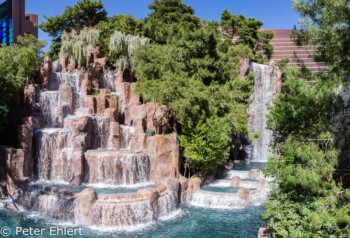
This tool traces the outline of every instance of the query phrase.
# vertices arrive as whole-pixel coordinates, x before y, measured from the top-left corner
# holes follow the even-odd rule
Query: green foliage
[[[146,20],[146,36],[153,40],[155,42],[163,44],[167,42],[168,39],[171,32],[177,30],[177,28],[183,28],[188,30],[188,32],[200,28],[200,19],[194,15],[195,12],[193,8],[183,3],[182,4],[182,0],[155,0],[147,7],[153,11]]]
[[[227,160],[229,149],[230,147],[228,143],[230,139],[229,134],[227,133],[230,129],[227,123],[224,122],[222,118],[207,118],[203,115],[198,122],[194,127],[186,128],[183,129],[183,133],[180,137],[181,144],[184,148],[184,155],[190,160],[188,160],[194,168],[198,169],[204,172],[206,172],[214,166],[224,164]]]
[[[73,29],[71,33],[63,32],[62,37],[62,42],[60,54],[69,58],[71,62],[77,62],[79,66],[83,66],[83,65],[88,63],[87,60],[87,51],[95,48],[99,38],[100,31],[93,28],[89,28],[85,27],[79,33]]]
[[[266,61],[271,59],[274,53],[273,50],[273,46],[270,44],[269,43],[274,37],[274,33],[268,30],[264,30],[266,31],[259,31],[258,34],[258,38],[257,43],[255,48],[256,54],[257,55],[255,59],[260,63],[265,63]],[[266,56],[266,60],[265,58]]]
[[[129,70],[133,69],[136,65],[134,58],[134,54],[135,50],[142,46],[149,45],[149,39],[141,36],[127,35],[124,33],[117,31],[111,36],[109,48],[110,50],[110,58],[115,59],[115,65],[117,69],[122,71]]]
[[[272,191],[272,198],[268,200],[265,204],[267,211],[264,218],[270,218],[269,222],[269,226],[274,232],[274,237],[286,237],[290,238],[311,237],[323,238],[349,237],[350,229],[349,225],[350,221],[349,212],[350,208],[349,203],[349,198],[345,196],[349,191],[340,192],[339,190],[335,189],[328,195],[321,198],[316,198],[293,193],[295,192],[282,193],[277,190]],[[299,198],[297,202],[295,201],[295,197]]]
[[[144,35],[144,31],[145,25],[143,20],[139,20],[130,15],[123,15],[119,14],[121,15],[116,15],[111,17],[104,21],[100,21],[95,27],[96,29],[100,30],[101,34],[100,39],[98,44],[106,55],[109,55],[110,53],[109,47],[110,43],[110,39],[112,35],[115,31],[118,31],[123,33],[127,35]]]
[[[274,139],[275,143],[281,143],[290,135],[294,135],[300,139],[305,138],[312,138],[317,137],[320,133],[331,130],[331,126],[330,122],[335,105],[333,103],[333,88],[339,84],[339,79],[336,77],[332,80],[317,76],[312,77],[312,83],[309,82],[310,78],[303,78],[303,76],[299,70],[293,70],[286,74],[283,85],[283,93],[279,95],[277,99],[273,101],[273,107],[270,107],[270,115],[268,115],[268,126],[274,133]]]
[[[18,37],[18,42],[23,45],[10,45],[12,46],[1,45],[0,50],[0,131],[5,126],[5,122],[10,111],[10,103],[12,98],[24,84],[34,81],[36,73],[37,65],[41,59],[41,48],[45,46],[45,41],[39,41],[34,37],[26,34],[25,37]]]
[[[303,31],[295,32],[297,37],[299,37],[299,42],[313,46],[315,50],[314,57],[315,60],[321,62],[326,62],[328,66],[337,70],[344,69],[349,73],[350,63],[350,47],[350,8],[348,0],[325,0],[321,1],[315,0],[293,0],[293,7],[304,19],[300,21]]]
[[[252,18],[246,18],[242,15],[237,16],[225,9],[221,15],[221,19],[220,26],[224,36],[226,40],[231,41],[236,38],[235,44],[241,44],[246,45],[250,47],[254,54],[254,60],[259,63],[265,63],[272,58],[273,54],[273,45],[269,44],[270,40],[274,37],[274,33],[270,31],[259,31],[259,29],[263,24],[263,22]]]
[[[167,104],[179,125],[180,141],[186,159],[196,171],[206,171],[213,166],[224,163],[228,158],[232,133],[243,133],[248,131],[246,110],[247,100],[252,92],[254,75],[250,75],[244,79],[238,78],[239,66],[240,59],[253,56],[251,48],[243,44],[235,45],[227,41],[221,42],[219,34],[213,24],[204,24],[200,26],[195,26],[191,31],[181,17],[173,17],[171,24],[163,24],[162,28],[166,34],[166,44],[152,44],[148,47],[140,47],[135,53],[135,59],[138,64],[135,70],[138,81],[135,90],[146,101],[155,101],[160,104]],[[164,17],[166,18],[157,21],[168,21],[168,10],[161,8],[161,13],[149,16],[155,18]],[[160,38],[152,39],[156,42],[165,43]]]
[[[347,195],[348,191],[342,188],[336,176],[339,168],[339,150],[334,147],[332,135],[333,128],[331,122],[334,115],[340,108],[335,99],[334,90],[341,82],[340,77],[326,72],[317,76],[303,70],[284,68],[283,90],[270,108],[270,114],[268,118],[268,126],[273,132],[275,153],[279,156],[270,160],[264,171],[266,175],[273,176],[278,184],[269,200],[265,203],[266,211],[265,218],[269,218],[268,225],[276,237],[348,237],[350,233],[350,201]]]
[[[280,68],[283,73],[285,67],[286,67],[290,60],[287,56],[286,58],[284,58],[280,60],[277,61],[275,65]]]
[[[61,15],[57,15],[53,17],[48,17],[44,16],[46,22],[42,22],[39,26],[43,31],[48,33],[53,38],[55,43],[50,47],[49,55],[53,56],[57,56],[59,51],[57,50],[60,48],[58,45],[61,41],[61,33],[66,32],[70,33],[74,29],[78,31],[86,26],[92,26],[96,24],[100,21],[106,20],[107,12],[104,10],[102,1],[100,0],[95,1],[89,0],[80,0],[73,6],[66,6],[65,11]]]
[[[149,137],[155,136],[156,134],[157,133],[153,130],[148,130],[147,128],[146,133],[146,135]]]

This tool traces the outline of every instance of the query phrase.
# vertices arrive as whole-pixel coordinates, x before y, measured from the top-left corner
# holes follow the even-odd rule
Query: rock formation
[[[93,49],[89,59],[93,67],[88,73],[84,68],[77,70],[62,57],[59,62],[55,62],[50,58],[46,58],[40,74],[40,85],[26,85],[24,101],[26,110],[30,116],[24,119],[18,129],[18,149],[0,147],[1,160],[4,178],[0,181],[9,193],[1,190],[1,196],[14,196],[15,204],[5,204],[9,208],[16,206],[27,210],[41,212],[54,218],[66,220],[83,225],[126,226],[149,222],[167,214],[176,209],[185,191],[180,183],[179,164],[179,145],[176,132],[166,106],[160,106],[153,103],[142,104],[140,100],[133,92],[136,83],[124,81],[121,72],[103,71],[101,67],[105,64],[99,57],[98,49]],[[156,184],[157,188],[142,188],[137,193],[123,194],[97,194],[91,187],[79,192],[55,187],[56,183],[70,184],[72,189],[78,189],[81,184],[103,184],[100,186],[127,186],[141,184]],[[49,185],[38,184],[34,181],[44,182]],[[183,183],[188,183],[187,179],[182,178]],[[27,185],[19,188],[19,183]],[[152,133],[147,135],[147,131]]]

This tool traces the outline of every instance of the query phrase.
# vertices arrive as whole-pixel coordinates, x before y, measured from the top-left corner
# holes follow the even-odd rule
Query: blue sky
[[[269,28],[290,29],[297,23],[299,16],[292,8],[292,0],[183,0],[183,2],[193,7],[196,11],[195,15],[196,15],[203,19],[219,21],[221,12],[227,7],[233,14],[243,14],[247,17],[253,17],[258,19],[264,21],[263,28]],[[117,14],[130,14],[137,18],[144,18],[150,12],[147,7],[153,0],[102,0],[109,16]],[[26,13],[39,14],[39,21],[44,20],[42,15],[53,16],[62,13],[66,5],[74,5],[77,0],[26,0]],[[50,44],[50,37],[40,30],[39,33],[39,38],[47,40]],[[44,49],[47,50],[48,46]]]

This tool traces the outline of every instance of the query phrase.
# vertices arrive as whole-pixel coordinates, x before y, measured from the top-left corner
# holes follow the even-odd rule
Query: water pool
[[[176,237],[187,238],[198,237],[205,238],[213,237],[224,238],[228,237],[232,238],[256,238],[259,227],[264,223],[261,219],[261,215],[264,211],[262,207],[249,207],[238,210],[226,210],[197,208],[185,204],[180,206],[178,210],[168,216],[149,224],[132,227],[122,230],[101,228],[97,227],[93,228],[82,227],[83,237],[92,238],[100,237],[103,238],[120,237],[137,238],[135,237],[150,238]],[[73,237],[64,235],[54,236],[49,236],[50,227],[69,228],[78,228],[71,224],[55,220],[39,215],[35,213],[10,211],[5,209],[0,209],[0,227],[8,226],[12,232],[12,236],[15,231],[16,227],[46,229],[41,236],[28,236],[31,237]],[[14,236],[8,237],[26,237],[22,235]]]

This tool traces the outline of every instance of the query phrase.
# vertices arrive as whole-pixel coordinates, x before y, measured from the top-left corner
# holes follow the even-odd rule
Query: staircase
[[[308,46],[300,46],[302,47],[297,46],[295,42],[290,37],[292,33],[292,30],[286,29],[267,29],[261,28],[260,31],[267,30],[272,31],[275,35],[273,39],[269,43],[273,45],[275,54],[271,60],[276,61],[280,60],[287,57],[290,59],[288,65],[294,67],[298,67],[300,64],[295,57],[296,56],[303,62],[305,63],[307,67],[316,72],[322,71],[326,68],[324,63],[318,63],[314,61],[311,57],[313,50]]]

